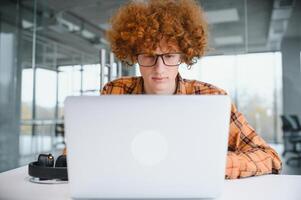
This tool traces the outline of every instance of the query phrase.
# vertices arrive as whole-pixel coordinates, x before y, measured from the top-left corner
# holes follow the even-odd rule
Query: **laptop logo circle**
[[[151,130],[146,130],[148,131],[143,131],[137,134],[134,138],[132,142],[131,147],[132,155],[134,156],[135,160],[139,162],[141,164],[147,166],[153,166],[159,163],[163,160],[164,160],[167,155],[168,151],[168,144],[166,139],[159,131]]]

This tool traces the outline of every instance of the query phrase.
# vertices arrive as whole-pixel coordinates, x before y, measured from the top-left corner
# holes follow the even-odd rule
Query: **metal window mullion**
[[[122,63],[119,61],[118,60],[117,67],[117,76],[119,79],[122,75]]]
[[[58,68],[59,66],[57,64],[57,46],[58,45],[54,44],[54,52],[55,56],[53,57],[55,57],[53,65],[55,66],[56,70],[56,100],[55,115],[55,116],[56,121],[59,117],[59,110],[58,112],[59,106],[59,73],[60,73]]]
[[[106,51],[105,49],[101,49],[99,55],[100,53],[100,88],[101,90],[104,85],[104,68],[106,64]]]
[[[111,51],[110,54],[109,60],[110,58],[109,63],[109,81],[112,81],[113,76],[114,62],[114,55]]]
[[[83,94],[83,64],[81,64],[80,73],[81,82],[80,80],[81,83],[80,86],[80,96],[84,95]]]
[[[32,47],[32,61],[33,79],[33,92],[32,109],[32,119],[35,120],[36,118],[36,36],[37,18],[37,0],[34,0],[34,8],[33,13],[34,11],[33,20],[33,30]],[[36,135],[36,128],[34,123],[32,126],[32,136]]]

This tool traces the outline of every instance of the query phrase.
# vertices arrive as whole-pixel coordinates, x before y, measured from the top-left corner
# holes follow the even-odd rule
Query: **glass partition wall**
[[[8,84],[8,87],[0,86],[1,105],[1,113],[0,117],[1,131],[0,172],[32,161],[41,152],[55,152],[60,153],[65,146],[62,131],[64,114],[63,109],[65,98],[70,95],[98,95],[103,84],[121,75],[121,65],[110,52],[106,44],[102,41],[104,30],[85,19],[61,8],[61,6],[73,6],[49,0],[39,0],[17,1],[4,0],[0,2],[0,38],[1,62],[0,69],[1,83]],[[9,115],[5,114],[6,107]],[[8,120],[10,123],[3,126]]]
[[[34,156],[42,152],[52,152],[58,150],[58,154],[65,145],[62,132],[64,116],[63,111],[64,101],[67,96],[92,95],[98,95],[101,87],[100,81],[101,77],[101,70],[100,61],[104,59],[104,76],[107,76],[106,82],[113,77],[107,77],[110,69],[109,62],[114,63],[114,57],[109,61],[106,59],[111,55],[106,46],[100,40],[103,33],[102,29],[79,17],[71,13],[57,10],[60,4],[56,4],[52,1],[42,0],[31,0],[33,1],[20,2],[19,6],[26,8],[31,16],[27,20],[22,20],[23,32],[21,37],[24,42],[21,48],[27,51],[22,57],[22,82],[21,115],[20,144],[19,142],[20,164],[26,163]],[[100,51],[105,51],[102,56]]]

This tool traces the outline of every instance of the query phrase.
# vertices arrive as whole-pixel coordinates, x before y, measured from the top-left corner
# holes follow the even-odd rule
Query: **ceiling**
[[[301,37],[299,20],[301,16],[300,0],[199,0],[206,13],[210,27],[210,49],[209,55],[226,54],[237,54],[251,52],[276,51],[280,50],[282,37]],[[108,47],[104,36],[106,27],[108,27],[107,21],[117,8],[128,1],[122,0],[111,0],[109,1],[101,0],[38,0],[37,9],[37,34],[41,51],[46,49],[49,59],[54,55],[56,56],[61,55],[56,62],[64,64],[77,62],[79,59],[82,62],[97,62],[99,49]],[[33,0],[23,0],[21,3],[24,10],[22,17],[23,28],[28,30],[27,39],[29,49],[32,44]],[[39,59],[45,59],[43,56]],[[48,44],[47,48],[43,47]],[[56,47],[56,51],[52,50]]]

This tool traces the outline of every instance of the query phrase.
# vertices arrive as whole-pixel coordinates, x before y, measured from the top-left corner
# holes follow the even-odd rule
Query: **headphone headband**
[[[28,168],[28,173],[30,176],[46,180],[49,179],[55,179],[68,180],[68,175],[67,168],[65,167],[49,167],[41,166],[38,161],[34,162],[29,163]]]

